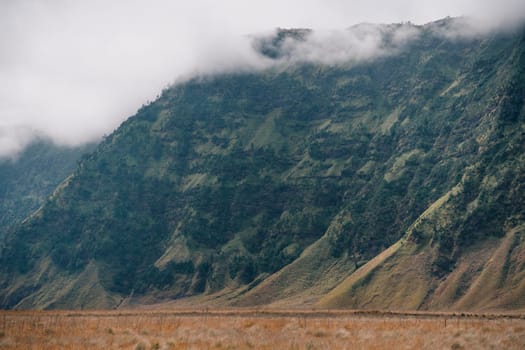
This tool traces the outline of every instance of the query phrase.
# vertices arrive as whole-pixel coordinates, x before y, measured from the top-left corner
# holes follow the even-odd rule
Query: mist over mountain
[[[0,239],[4,237],[9,228],[25,219],[33,212],[39,208],[61,182],[74,171],[81,156],[94,148],[94,144],[74,148],[64,147],[58,147],[48,140],[40,140],[33,143],[14,159],[0,159]]]
[[[13,157],[38,138],[47,138],[60,145],[76,146],[90,142],[99,142],[105,134],[109,134],[147,101],[154,100],[159,92],[167,86],[196,76],[266,69],[269,63],[254,52],[250,35],[264,32],[276,28],[313,28],[313,34],[302,44],[290,49],[289,53],[301,59],[331,64],[357,56],[358,60],[377,58],[379,34],[373,26],[364,26],[359,23],[397,23],[409,21],[419,25],[447,16],[463,16],[468,19],[445,29],[443,35],[471,37],[491,31],[514,28],[525,20],[525,3],[520,0],[444,0],[440,1],[384,0],[354,1],[328,0],[251,1],[249,5],[238,0],[178,2],[166,0],[135,0],[131,2],[122,0],[78,2],[48,0],[44,3],[37,0],[15,1],[0,1],[0,77],[0,158]],[[342,30],[354,26],[360,27],[364,32]],[[397,48],[392,46],[378,50]]]
[[[164,89],[156,100],[146,104],[102,141],[94,151],[83,158],[72,175],[55,190],[42,207],[10,233],[0,250],[0,306],[7,308],[109,308],[156,302],[187,303],[194,305],[246,306],[251,305],[453,310],[516,310],[525,307],[524,251],[525,33],[522,27],[484,32],[472,30],[468,20],[448,18],[427,24],[356,25],[338,32],[283,28],[267,35],[245,37],[249,49],[227,69],[196,72]]]

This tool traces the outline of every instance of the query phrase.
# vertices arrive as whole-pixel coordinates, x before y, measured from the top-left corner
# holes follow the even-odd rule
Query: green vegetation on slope
[[[44,201],[53,191],[75,168],[83,153],[88,152],[94,145],[72,148],[58,147],[46,141],[39,141],[32,144],[14,159],[0,159],[0,237],[3,237],[8,228],[20,222],[42,205]]]
[[[485,310],[503,309],[516,310],[525,308],[525,262],[523,258],[525,250],[524,234],[525,202],[524,190],[525,178],[525,41],[523,37],[507,59],[508,69],[500,66],[499,76],[506,76],[508,80],[498,86],[495,94],[487,104],[484,116],[491,123],[483,128],[491,131],[478,137],[479,155],[473,164],[465,168],[461,180],[447,193],[428,208],[407,231],[405,237],[386,251],[392,252],[386,261],[376,258],[345,280],[319,301],[318,305],[324,307],[419,309]]]
[[[508,227],[523,223],[523,99],[523,36],[498,33],[485,38],[448,40],[423,27],[420,37],[398,54],[357,65],[331,66],[304,64],[256,73],[241,73],[198,79],[167,89],[158,100],[144,107],[103,141],[93,153],[83,159],[74,173],[41,208],[12,235],[0,253],[0,304],[4,307],[96,307],[96,299],[86,304],[73,288],[67,297],[48,298],[53,281],[92,272],[104,305],[121,297],[152,295],[160,300],[211,293],[227,289],[252,290],[236,296],[241,304],[257,304],[258,287],[270,302],[310,289],[313,294],[327,292],[318,285],[319,272],[311,271],[314,259],[326,259],[334,264],[320,264],[324,272],[338,274],[322,278],[334,287],[347,276],[339,274],[347,267],[348,274],[401,239],[409,231],[412,240],[435,244],[437,257],[430,261],[433,278],[442,278],[452,271],[462,254],[475,243],[504,236]],[[416,223],[430,206],[459,185],[462,195],[455,197],[450,221],[440,217],[429,230]]]

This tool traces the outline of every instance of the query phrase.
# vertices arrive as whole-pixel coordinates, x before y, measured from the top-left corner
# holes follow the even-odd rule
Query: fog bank
[[[303,42],[289,41],[281,46],[287,53],[278,64],[311,61],[329,64],[356,63],[397,52],[418,36],[418,31],[406,24],[397,26],[354,25],[358,23],[397,23],[409,21],[420,24],[447,16],[471,15],[475,19],[467,28],[454,29],[460,34],[467,32],[471,35],[520,22],[525,15],[525,2],[516,0],[488,1],[463,0],[434,2],[426,1],[353,1],[351,5],[346,1],[274,1],[256,2],[196,0],[190,4],[164,0],[100,1],[81,2],[67,0],[25,1],[5,0],[0,6],[0,157],[11,156],[20,151],[35,137],[47,137],[59,144],[76,145],[95,140],[110,132],[148,100],[152,100],[165,87],[175,81],[181,81],[191,76],[248,70],[260,70],[276,64],[276,60],[270,60],[254,50],[253,33],[267,34],[273,27],[298,27],[315,29]],[[390,28],[388,45],[384,45],[385,28]]]

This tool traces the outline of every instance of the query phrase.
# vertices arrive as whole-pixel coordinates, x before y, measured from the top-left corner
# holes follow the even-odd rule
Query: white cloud
[[[316,30],[309,33],[304,41],[290,38],[285,41],[282,46],[282,51],[286,53],[285,61],[293,62],[314,62],[328,65],[347,64],[354,64],[384,56],[397,53],[409,42],[419,36],[421,30],[409,24],[386,25],[368,24],[359,24],[344,30]]]
[[[3,0],[0,4],[0,157],[18,152],[36,135],[52,138],[57,143],[73,145],[93,140],[112,130],[146,101],[154,98],[163,87],[176,80],[195,74],[244,69],[261,69],[269,63],[252,51],[247,34],[265,32],[276,27],[309,27],[318,29],[307,42],[290,48],[300,59],[321,61],[328,64],[341,62],[350,58],[361,60],[384,54],[381,50],[395,49],[414,36],[409,27],[403,27],[395,32],[391,47],[385,48],[380,45],[380,34],[374,26],[362,31],[335,31],[362,22],[377,22],[388,23],[406,21],[423,23],[447,16],[474,15],[487,27],[516,22],[525,16],[525,2],[518,0],[491,1],[487,0],[400,1],[370,0],[345,1],[341,0],[296,0],[284,1],[194,0],[190,2],[155,0],[76,1],[72,0],[27,1]]]

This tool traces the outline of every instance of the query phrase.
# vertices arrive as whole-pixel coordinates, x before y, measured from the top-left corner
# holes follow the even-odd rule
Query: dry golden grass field
[[[492,315],[376,312],[372,311],[280,311],[266,310],[190,310],[152,311],[0,311],[0,349],[214,349],[438,349],[525,349],[525,316],[515,315]]]

